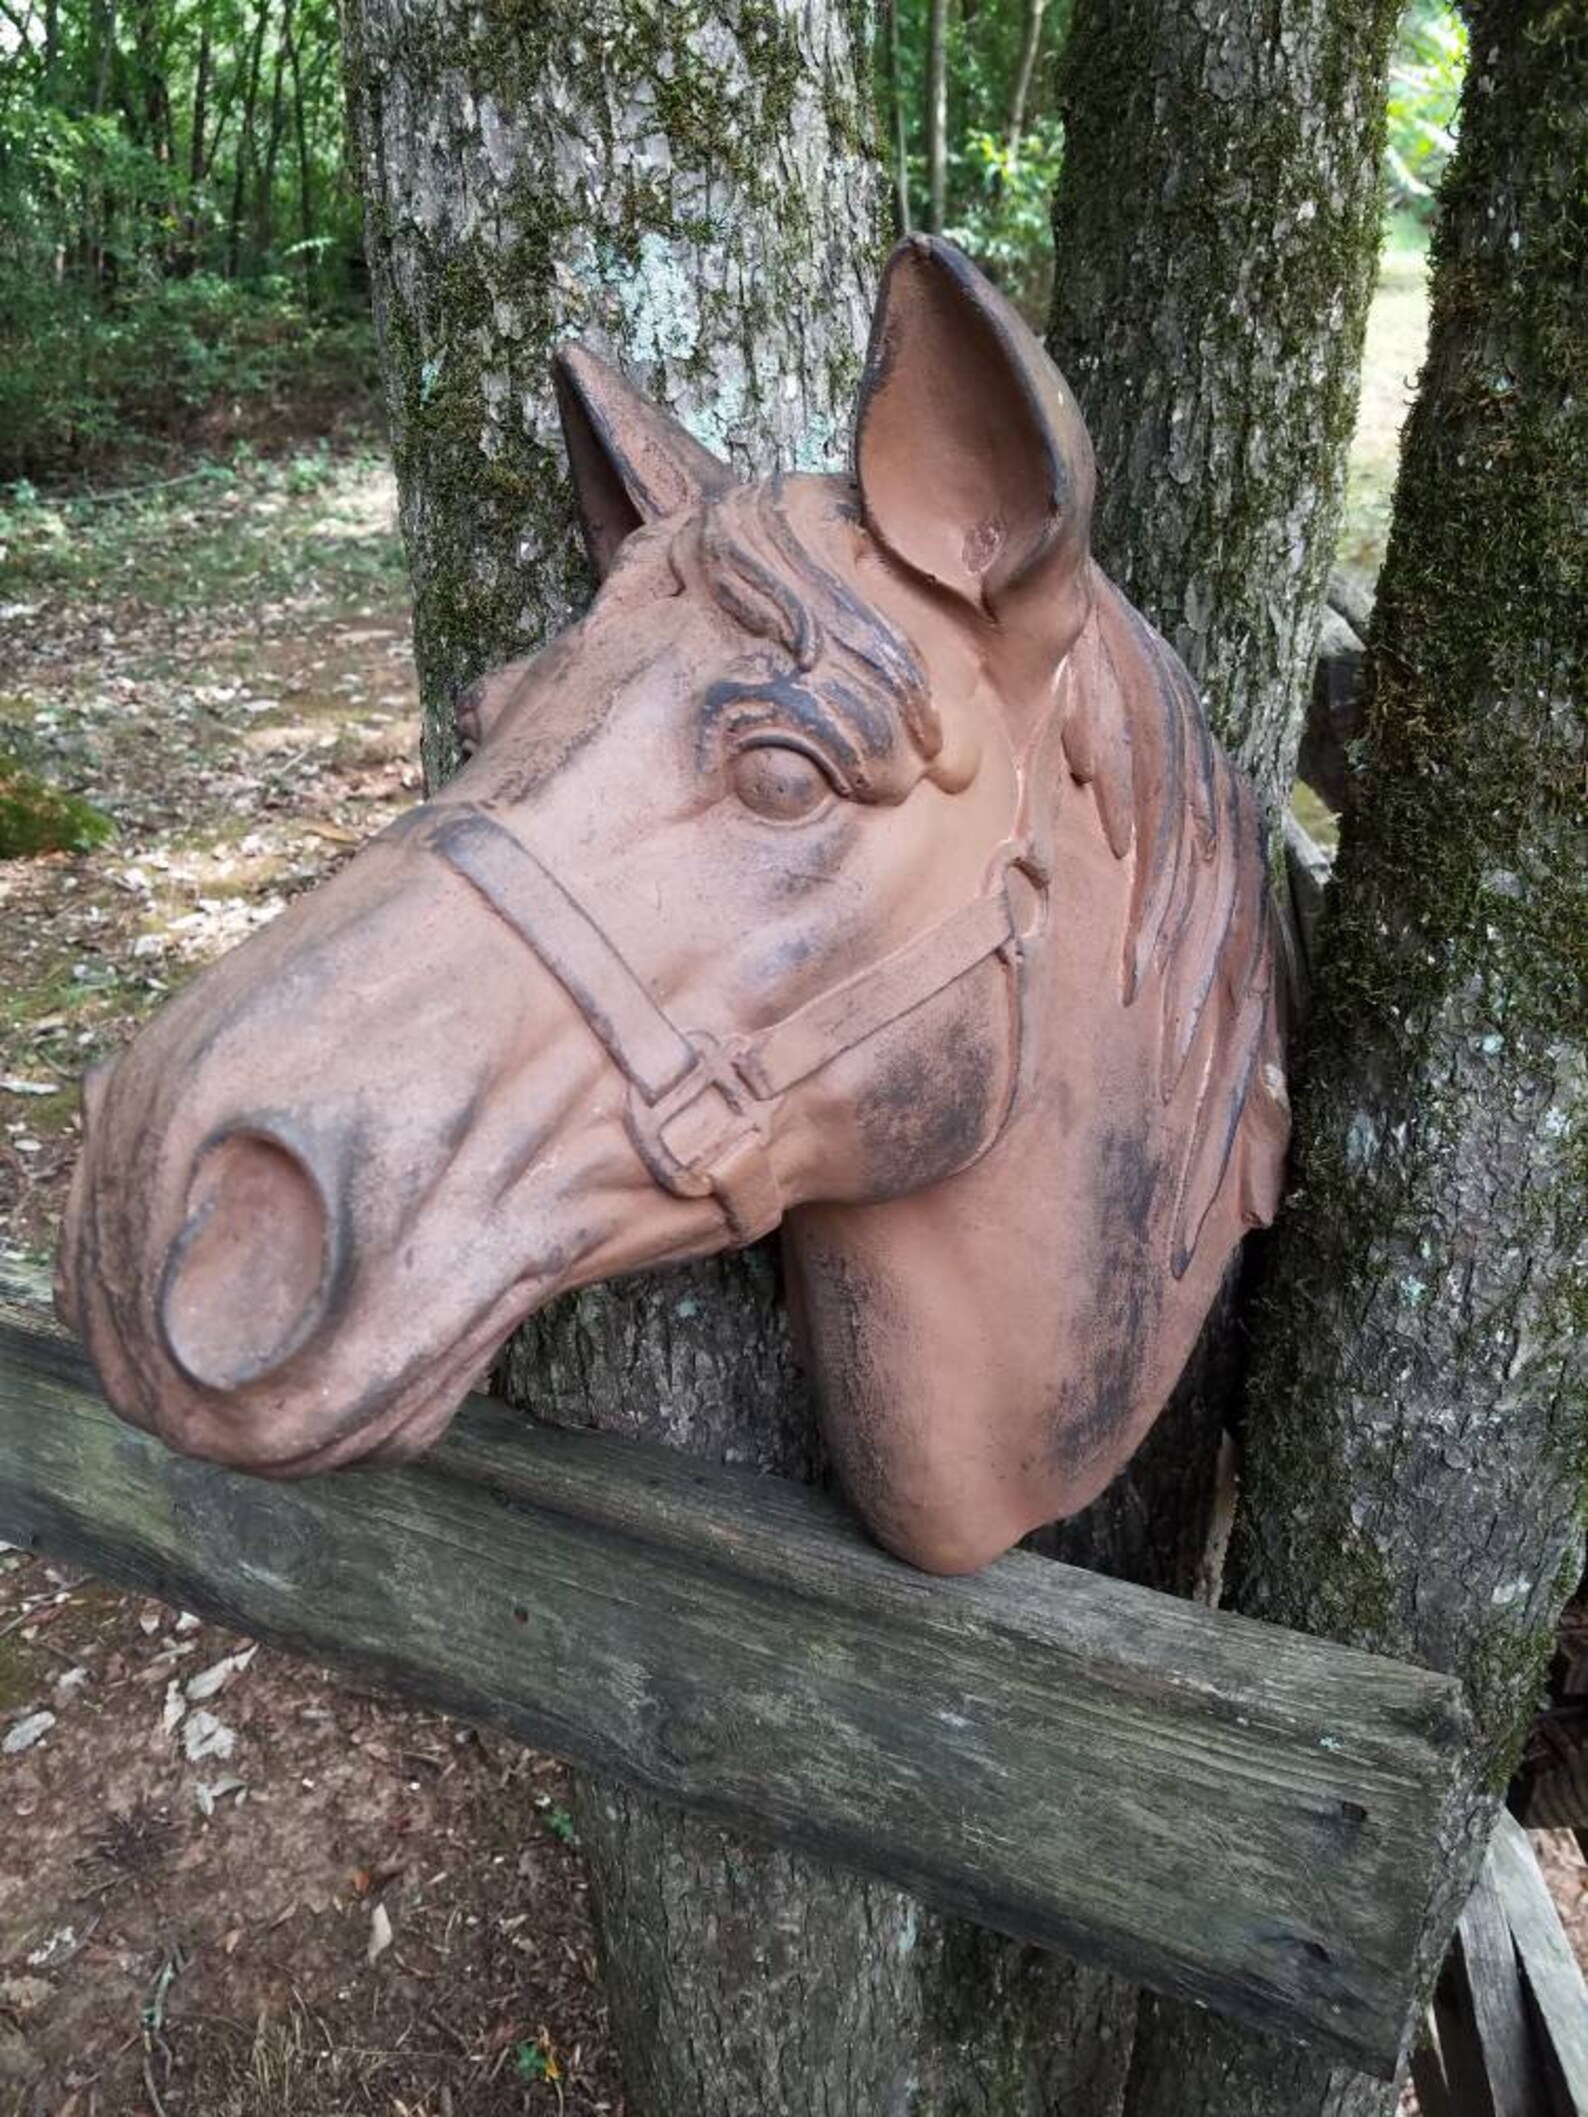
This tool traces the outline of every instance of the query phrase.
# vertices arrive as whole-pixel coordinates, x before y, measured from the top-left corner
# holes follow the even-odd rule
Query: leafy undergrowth
[[[0,2117],[327,2117],[404,2110],[412,2117],[591,2117],[621,2110],[594,1973],[590,1927],[560,1766],[261,1649],[0,1547],[0,1810],[13,1829],[0,1869]],[[390,472],[379,457],[316,450],[268,463],[241,456],[120,499],[56,500],[13,491],[0,518],[0,742],[46,782],[108,814],[116,835],[91,850],[0,862],[0,1249],[48,1256],[75,1151],[78,1077],[197,969],[333,869],[418,793],[415,695]]]

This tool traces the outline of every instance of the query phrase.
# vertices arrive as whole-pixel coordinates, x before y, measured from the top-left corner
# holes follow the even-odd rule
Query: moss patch
[[[12,752],[0,747],[0,859],[15,859],[62,851],[85,851],[106,841],[114,832],[113,820],[88,802],[56,787],[27,768]]]

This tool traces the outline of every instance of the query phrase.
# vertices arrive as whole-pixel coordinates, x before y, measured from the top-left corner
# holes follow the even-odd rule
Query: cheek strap
[[[653,1180],[678,1197],[716,1199],[736,1243],[750,1243],[779,1224],[785,1205],[768,1149],[774,1106],[790,1089],[962,979],[990,957],[1000,957],[1012,979],[1017,1048],[1013,1078],[1021,1078],[1023,957],[1044,923],[1050,876],[1030,843],[1008,843],[996,856],[985,892],[880,961],[831,986],[786,1017],[753,1034],[724,1041],[679,1030],[585,908],[527,846],[480,809],[443,809],[440,825],[425,835],[426,848],[463,878],[558,980],[630,1087],[625,1122]],[[978,1154],[986,1151],[1008,1120],[1008,1107]]]

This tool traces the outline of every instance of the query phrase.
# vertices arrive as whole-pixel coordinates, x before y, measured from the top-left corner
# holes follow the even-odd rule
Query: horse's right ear
[[[616,370],[584,346],[572,344],[559,349],[553,363],[554,384],[585,544],[597,576],[606,576],[623,542],[636,529],[735,483],[733,473],[668,414],[647,402]]]

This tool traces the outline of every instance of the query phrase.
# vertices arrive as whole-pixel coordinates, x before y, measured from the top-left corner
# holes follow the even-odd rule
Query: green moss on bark
[[[1215,730],[1255,776],[1272,815],[1287,803],[1356,405],[1360,349],[1377,256],[1385,77],[1395,0],[1300,0],[1268,14],[1197,0],[1167,12],[1152,0],[1077,0],[1061,68],[1067,151],[1053,217],[1057,263],[1051,345],[1087,416],[1100,457],[1095,540],[1100,559],[1180,651],[1203,690]]]

